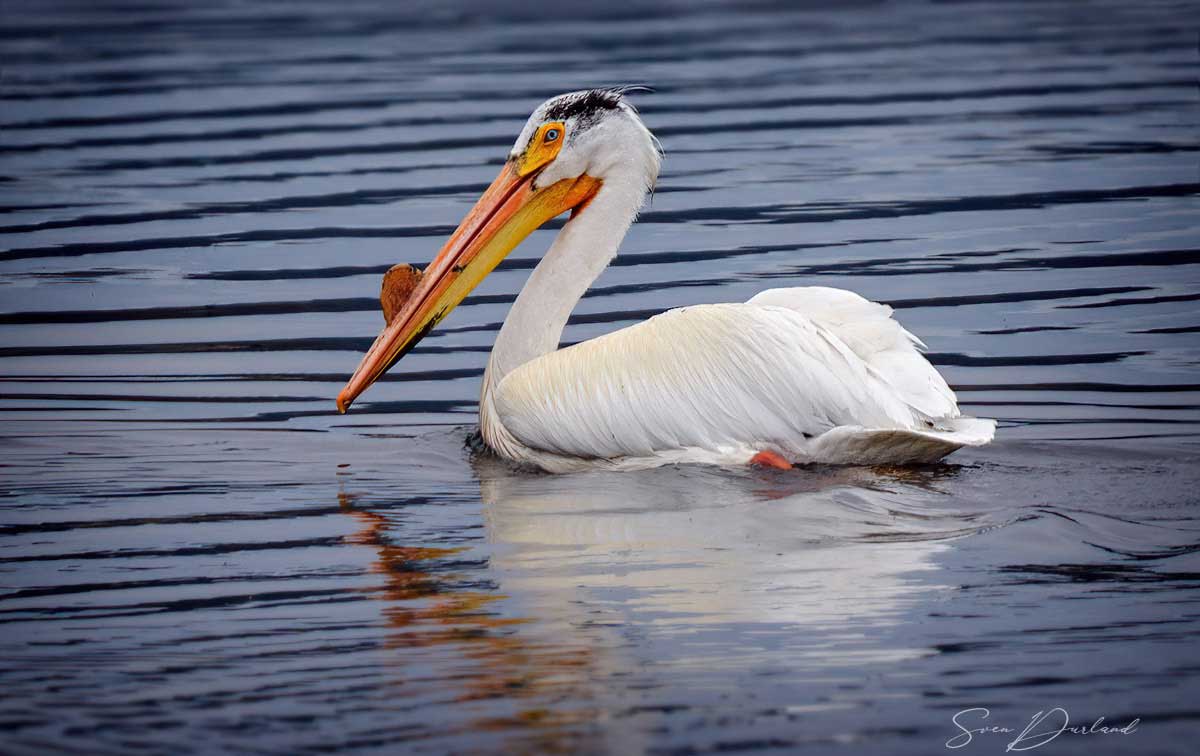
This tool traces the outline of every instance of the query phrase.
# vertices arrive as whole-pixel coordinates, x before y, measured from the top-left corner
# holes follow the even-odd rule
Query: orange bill
[[[377,338],[337,398],[337,410],[344,413],[355,399],[411,349],[456,306],[530,233],[557,215],[585,204],[599,189],[602,182],[585,174],[535,190],[532,183],[538,172],[522,169],[520,160],[510,160],[478,201],[424,272],[416,288]]]

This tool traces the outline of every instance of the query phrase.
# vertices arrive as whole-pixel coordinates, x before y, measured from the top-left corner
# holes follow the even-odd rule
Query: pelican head
[[[593,89],[558,95],[539,106],[527,121],[500,172],[424,272],[418,284],[378,337],[337,399],[338,410],[344,413],[353,401],[411,349],[458,304],[530,233],[560,214],[572,210],[572,220],[598,195],[623,195],[639,204],[657,179],[660,153],[656,142],[620,89]]]

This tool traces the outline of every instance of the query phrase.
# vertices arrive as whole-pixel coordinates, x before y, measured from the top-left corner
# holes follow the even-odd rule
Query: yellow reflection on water
[[[463,587],[463,575],[441,569],[444,562],[468,551],[467,547],[405,546],[393,542],[393,523],[383,514],[355,506],[356,494],[339,492],[339,509],[360,523],[360,528],[345,538],[346,543],[373,548],[377,553],[370,570],[384,577],[383,587],[363,589],[371,596],[387,604],[381,611],[389,631],[384,646],[396,650],[445,650],[462,661],[454,666],[461,671],[437,681],[451,697],[447,700],[459,705],[502,700],[512,704],[506,708],[477,706],[478,714],[461,728],[515,737],[509,752],[569,753],[575,750],[577,736],[569,727],[594,718],[594,712],[576,703],[570,710],[551,707],[556,699],[586,700],[586,690],[578,684],[587,679],[593,660],[593,649],[566,639],[561,644],[523,636],[511,630],[532,620],[503,614],[495,608],[508,597],[500,593]],[[400,684],[408,683],[402,664]]]

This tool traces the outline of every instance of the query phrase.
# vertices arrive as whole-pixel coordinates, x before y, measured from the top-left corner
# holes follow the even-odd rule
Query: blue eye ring
[[[556,141],[559,137],[559,130],[556,128],[551,128],[546,131],[544,137],[544,142],[548,143]]]

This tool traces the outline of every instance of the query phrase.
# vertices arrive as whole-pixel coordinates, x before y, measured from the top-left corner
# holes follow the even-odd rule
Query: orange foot
[[[750,459],[748,464],[753,466],[768,467],[785,470],[792,469],[793,465],[780,455],[772,451],[765,450],[757,453]]]

